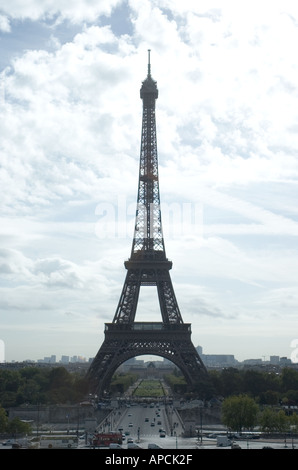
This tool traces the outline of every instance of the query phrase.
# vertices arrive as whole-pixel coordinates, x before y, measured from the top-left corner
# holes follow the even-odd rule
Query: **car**
[[[111,443],[109,446],[110,449],[122,449],[122,446],[119,444],[115,443]]]
[[[153,422],[151,422],[151,426],[155,426],[155,423]]]
[[[233,443],[231,446],[231,449],[241,449],[241,446],[237,444]]]
[[[165,431],[161,431],[159,434],[160,437],[163,438],[167,435],[166,434]]]
[[[128,426],[129,427],[133,427],[133,423],[129,423]]]
[[[141,447],[134,443],[131,443],[127,444],[127,449],[141,449]]]
[[[148,449],[162,449],[162,447],[154,443],[149,443],[148,445]]]
[[[145,422],[149,422],[149,418],[147,416],[145,419]]]
[[[128,438],[127,443],[129,444],[134,443],[133,439],[132,438]]]
[[[13,450],[14,449],[18,449],[22,448],[22,444],[18,442],[14,442],[12,445]]]
[[[2,441],[2,445],[6,446],[10,446],[16,442],[15,440],[10,439],[8,440],[7,440],[3,442]]]

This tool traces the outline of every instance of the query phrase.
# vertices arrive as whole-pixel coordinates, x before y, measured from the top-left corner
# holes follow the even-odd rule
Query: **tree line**
[[[68,371],[63,367],[37,367],[32,366],[14,370],[0,369],[0,405],[5,408],[17,406],[24,404],[51,404],[64,403],[74,404],[82,400],[88,391],[88,385],[83,376],[77,373]],[[298,405],[298,370],[285,367],[279,373],[259,371],[251,369],[246,370],[233,368],[229,368],[218,371],[209,371],[209,380],[197,384],[196,388],[189,397],[198,396],[207,399],[214,397],[226,398],[230,396],[247,395],[254,399],[259,405]],[[111,383],[111,391],[123,393],[138,377],[134,374],[116,374]],[[167,382],[175,392],[187,395],[187,386],[182,376],[177,373],[166,377]]]
[[[194,389],[190,391],[182,375],[179,373],[168,375],[164,378],[174,392],[182,394],[187,398],[191,398],[198,397],[205,400],[209,400],[214,397],[226,398],[230,396],[243,394],[252,397],[261,405],[276,405],[280,404],[289,405],[298,405],[298,370],[289,367],[283,369],[279,372],[268,372],[251,369],[246,369],[228,368],[220,370],[211,370],[206,377],[196,383]]]
[[[273,372],[265,372],[252,369],[242,369],[228,368],[221,371],[212,371],[209,373],[212,389],[212,393],[217,396],[227,397],[237,395],[247,395],[253,398],[261,405],[276,405],[280,404],[287,405],[298,405],[298,370],[288,367],[284,367],[279,373]]]
[[[222,415],[221,420],[223,424],[225,424],[230,431],[241,433],[244,431],[251,431],[257,426],[262,433],[269,434],[275,433],[284,434],[288,433],[295,434],[298,432],[298,416],[296,412],[291,412],[286,408],[277,407],[268,405],[261,406],[252,398],[246,395],[229,396],[222,402]]]
[[[69,372],[63,367],[25,367],[17,370],[0,370],[0,405],[4,408],[19,406],[25,404],[55,404],[76,403],[82,400],[86,393],[87,387],[84,377],[78,374]]]

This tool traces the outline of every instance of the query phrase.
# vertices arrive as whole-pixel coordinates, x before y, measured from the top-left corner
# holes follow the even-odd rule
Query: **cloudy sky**
[[[39,359],[52,354],[94,356],[102,343],[104,323],[112,321],[126,274],[123,262],[130,256],[137,191],[142,109],[139,91],[147,72],[147,50],[151,49],[151,71],[158,85],[157,124],[160,183],[163,222],[167,257],[173,261],[171,277],[184,321],[192,324],[192,341],[207,354],[234,354],[237,360],[275,355],[291,357],[298,334],[298,210],[297,206],[298,148],[298,5],[296,0],[269,0],[242,2],[235,0],[78,0],[70,2],[63,0],[0,0],[0,185],[1,189],[0,240],[0,338],[5,343],[5,360]],[[135,321],[161,320],[155,288],[143,287]]]

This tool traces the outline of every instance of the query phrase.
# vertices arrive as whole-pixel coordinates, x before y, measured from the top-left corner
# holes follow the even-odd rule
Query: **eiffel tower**
[[[151,77],[150,50],[148,50],[148,73],[146,78],[142,83],[140,94],[143,104],[142,128],[137,205],[133,243],[130,258],[124,263],[127,273],[123,288],[113,321],[105,324],[105,338],[87,373],[87,377],[90,387],[90,392],[103,396],[107,391],[113,374],[122,363],[131,358],[140,355],[157,355],[170,360],[181,370],[187,382],[191,386],[195,385],[202,377],[206,377],[207,371],[191,340],[191,325],[183,322],[172,284],[169,271],[172,267],[172,262],[167,259],[162,229],[160,203],[155,108],[155,102],[158,97],[157,83]],[[135,322],[135,318],[140,290],[140,286],[157,286],[162,322]]]

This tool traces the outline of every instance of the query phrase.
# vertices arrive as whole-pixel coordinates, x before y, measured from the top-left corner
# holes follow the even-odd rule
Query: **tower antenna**
[[[151,74],[151,69],[150,58],[150,54],[151,50],[149,48],[148,51],[148,75],[150,78]]]

